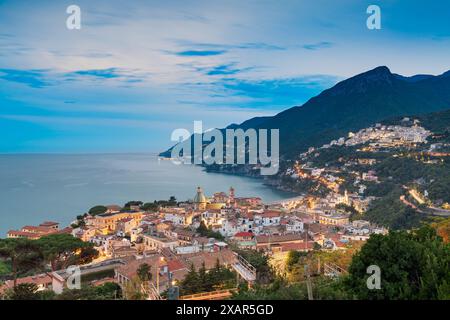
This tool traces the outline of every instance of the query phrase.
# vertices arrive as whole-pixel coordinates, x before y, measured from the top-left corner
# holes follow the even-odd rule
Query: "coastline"
[[[173,195],[180,200],[191,200],[198,185],[202,186],[208,195],[220,191],[226,191],[232,186],[236,188],[238,194],[244,196],[259,196],[268,202],[279,199],[289,198],[291,194],[268,185],[260,178],[241,175],[234,175],[223,172],[210,172],[196,166],[175,166],[169,161],[158,161],[157,155],[145,153],[135,154],[31,154],[0,155],[0,170],[5,173],[0,185],[0,200],[4,204],[0,210],[0,233],[3,238],[8,230],[20,228],[25,225],[38,224],[45,220],[57,221],[64,225],[69,225],[77,215],[82,214],[95,205],[123,204],[132,200],[139,200],[149,202],[168,198]]]

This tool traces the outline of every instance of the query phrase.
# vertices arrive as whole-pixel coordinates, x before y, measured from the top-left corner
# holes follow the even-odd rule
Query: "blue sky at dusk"
[[[282,1],[247,0],[207,1],[136,1],[92,0],[50,1],[0,0],[0,153],[69,152],[159,152],[171,145],[170,134],[176,127],[192,130],[193,120],[202,120],[205,128],[226,126],[231,123],[238,123],[255,116],[272,115],[291,106],[298,105],[344,78],[384,64],[398,74],[440,74],[450,69],[450,1],[391,0],[381,1],[348,0]],[[366,10],[369,4],[378,4],[382,11],[382,30],[368,30],[366,26]],[[81,30],[67,30],[66,25],[66,7],[74,3],[81,8]]]

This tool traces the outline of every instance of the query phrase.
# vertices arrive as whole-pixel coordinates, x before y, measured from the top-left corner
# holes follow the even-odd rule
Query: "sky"
[[[393,72],[408,76],[416,74],[440,74],[450,69],[450,0],[392,0],[376,1],[354,0],[274,1],[262,0],[206,0],[138,1],[92,0],[86,1],[0,0],[0,149],[0,153],[79,153],[112,152],[159,152],[172,145],[170,134],[176,128],[185,128],[192,132],[194,120],[201,120],[205,129],[241,122],[255,116],[273,115],[292,106],[299,105],[343,79],[382,65],[388,66]],[[381,8],[381,30],[369,30],[366,25],[367,7],[373,3]],[[68,5],[78,5],[81,10],[81,30],[69,30],[66,26]]]

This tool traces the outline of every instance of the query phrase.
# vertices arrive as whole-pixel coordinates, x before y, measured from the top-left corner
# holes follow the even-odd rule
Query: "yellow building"
[[[331,225],[335,225],[340,226],[345,225],[349,223],[349,219],[347,216],[339,215],[319,215],[319,223],[322,224]]]
[[[111,232],[116,231],[117,221],[129,218],[139,221],[142,219],[143,213],[141,212],[120,212],[118,213],[108,213],[96,215],[94,218],[90,220],[91,225],[95,228],[102,229],[106,229]]]

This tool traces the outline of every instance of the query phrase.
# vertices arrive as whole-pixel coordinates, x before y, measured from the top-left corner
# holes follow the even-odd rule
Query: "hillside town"
[[[312,181],[316,184],[295,197],[268,203],[257,197],[240,197],[232,186],[227,192],[219,191],[208,196],[200,186],[193,190],[193,199],[178,202],[173,196],[167,201],[157,201],[145,204],[140,201],[131,201],[124,205],[100,205],[77,217],[70,226],[61,229],[58,222],[46,221],[36,226],[27,225],[18,230],[9,230],[7,238],[36,240],[53,235],[70,235],[84,243],[89,243],[98,253],[90,263],[77,265],[85,275],[99,273],[103,275],[92,281],[91,285],[101,285],[108,282],[116,283],[125,293],[141,274],[142,265],[149,265],[148,286],[142,287],[143,297],[150,300],[163,299],[199,269],[209,273],[213,270],[229,270],[227,281],[213,287],[227,289],[214,291],[218,298],[226,298],[243,283],[250,288],[258,278],[256,268],[243,257],[248,253],[256,252],[275,264],[279,261],[286,261],[293,253],[304,254],[315,252],[345,252],[361,246],[374,234],[388,235],[388,229],[369,221],[365,215],[377,197],[367,194],[366,189],[370,186],[384,185],[373,166],[383,159],[375,154],[402,156],[401,150],[415,150],[419,147],[430,152],[439,149],[442,145],[429,144],[427,140],[434,134],[422,127],[416,119],[404,118],[399,125],[378,124],[333,141],[317,149],[313,148],[302,154],[292,166],[287,168],[284,174],[291,181]],[[33,283],[41,290],[51,290],[56,294],[62,294],[67,288],[68,273],[63,269],[27,277],[17,278],[16,283]],[[448,217],[446,203],[439,208],[433,207],[427,199],[428,193],[423,194],[417,189],[403,186],[404,191],[400,197],[401,202],[424,215],[429,213],[421,211],[426,204],[437,213]],[[322,152],[338,148],[356,148],[350,157],[341,157],[323,165],[318,165]],[[325,264],[322,272],[319,259],[317,270],[327,276],[335,276],[347,271],[336,265]],[[13,280],[7,280],[2,287],[3,291],[14,286]],[[206,294],[192,288],[189,292],[195,295],[184,297],[196,298],[195,294]],[[235,275],[235,280],[230,281],[230,275]]]
[[[203,265],[208,269],[214,268],[217,263],[225,267],[233,269],[246,281],[250,283],[256,279],[247,269],[241,266],[246,263],[234,250],[257,250],[269,256],[276,255],[285,255],[290,251],[308,252],[314,249],[327,250],[344,250],[353,243],[366,241],[371,234],[387,234],[387,229],[373,225],[367,221],[357,220],[350,222],[348,214],[341,210],[337,209],[339,204],[349,204],[353,201],[352,195],[331,195],[314,204],[309,198],[299,197],[273,203],[263,203],[259,197],[237,197],[233,188],[227,192],[216,192],[210,197],[206,196],[202,188],[198,187],[192,201],[175,203],[171,206],[162,206],[153,212],[143,211],[140,205],[132,205],[126,210],[117,205],[107,205],[104,213],[93,215],[87,214],[67,228],[60,229],[57,222],[45,222],[37,226],[25,226],[20,230],[10,230],[7,237],[35,239],[52,234],[68,233],[86,242],[91,242],[101,255],[93,262],[97,264],[109,263],[114,269],[114,277],[108,280],[117,283],[124,288],[137,274],[138,267],[143,263],[159,267],[151,270],[154,274],[152,286],[154,294],[149,294],[148,298],[156,298],[172,284],[182,281],[193,265],[197,270]],[[63,291],[65,278],[61,272],[54,272],[49,274],[18,280],[34,282],[42,289],[51,287],[57,294]],[[6,282],[5,287],[13,284]]]
[[[337,199],[344,193],[346,197],[345,205],[353,207],[357,212],[362,213],[366,212],[372,201],[377,198],[366,192],[369,186],[383,186],[387,180],[394,182],[398,177],[389,176],[380,178],[376,169],[377,165],[382,168],[383,161],[391,159],[413,159],[420,164],[429,165],[442,165],[450,155],[446,150],[450,144],[441,142],[434,143],[430,141],[440,140],[440,136],[421,126],[419,120],[405,117],[396,124],[391,125],[378,123],[355,133],[349,131],[347,138],[343,137],[332,141],[318,148],[311,147],[307,152],[302,153],[294,163],[282,174],[295,182],[309,181],[316,184],[304,193],[319,193],[319,197],[309,197],[314,202],[336,202],[329,198]],[[418,204],[428,204],[429,211],[449,215],[450,204],[443,199],[432,199],[426,189],[424,177],[411,181],[409,186],[401,185],[406,190],[405,196],[412,196],[412,200]],[[348,194],[346,188],[352,190]],[[408,206],[414,208],[413,204]]]

